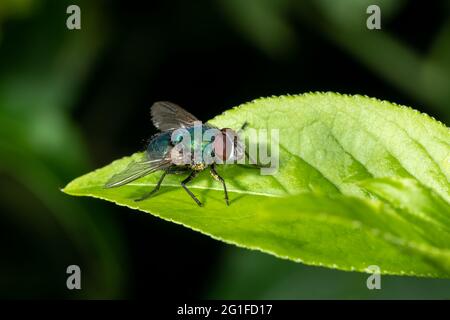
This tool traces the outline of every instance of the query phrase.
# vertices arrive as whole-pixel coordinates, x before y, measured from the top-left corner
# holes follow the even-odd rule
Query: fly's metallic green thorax
[[[189,195],[199,206],[203,205],[192,192],[185,185],[192,180],[202,171],[209,167],[211,176],[223,185],[226,202],[228,206],[228,195],[224,179],[218,174],[215,168],[215,164],[224,160],[238,160],[243,157],[244,152],[241,141],[233,130],[227,128],[219,129],[207,124],[203,124],[194,116],[180,107],[170,102],[157,102],[151,107],[152,122],[161,132],[153,136],[149,141],[144,159],[131,162],[126,169],[112,176],[105,185],[106,188],[119,187],[159,170],[163,172],[155,188],[135,201],[140,201],[150,197],[158,191],[165,176],[169,174],[189,172],[188,176],[180,184]]]
[[[213,128],[209,125],[205,124],[200,124],[202,125],[193,126],[179,130],[173,130],[159,133],[152,137],[149,142],[147,148],[147,155],[149,160],[154,159],[158,159],[166,157],[171,157],[172,148],[178,144],[183,142],[183,139],[188,138],[189,144],[188,148],[191,154],[191,159],[197,151],[202,157],[209,152],[210,155],[213,150],[211,144],[214,140],[214,136],[209,136],[204,133]],[[203,161],[195,161],[192,159],[191,163],[185,163],[185,165],[194,165],[199,162],[205,162]],[[176,164],[176,160],[171,158],[172,162]]]

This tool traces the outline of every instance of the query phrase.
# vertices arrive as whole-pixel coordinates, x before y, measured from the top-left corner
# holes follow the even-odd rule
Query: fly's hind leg
[[[137,199],[133,200],[137,202],[142,201],[150,197],[157,192],[160,188],[161,184],[163,181],[165,177],[169,172],[167,169],[163,171],[163,173],[160,178],[154,189],[150,192]]]
[[[224,191],[224,196],[226,204],[229,205],[229,201],[226,184],[225,181],[217,172],[213,163],[210,168],[210,172],[213,178],[218,181],[222,183]]]
[[[192,171],[188,177],[181,182],[181,185],[185,190],[191,197],[199,206],[202,206],[202,204],[192,192],[187,188],[186,184],[192,180],[198,175],[199,171],[194,171],[196,170]]]

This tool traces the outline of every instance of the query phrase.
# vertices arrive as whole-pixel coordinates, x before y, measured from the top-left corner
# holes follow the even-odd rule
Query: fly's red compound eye
[[[237,137],[236,133],[231,129],[227,128],[223,128],[215,137],[214,142],[214,151],[217,157],[224,161],[229,160],[234,156],[235,143]]]

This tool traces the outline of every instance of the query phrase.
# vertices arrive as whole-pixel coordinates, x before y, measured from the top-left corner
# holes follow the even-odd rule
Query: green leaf
[[[249,248],[256,249],[295,261],[345,270],[366,271],[370,265],[379,265],[383,274],[399,274],[438,277],[450,277],[450,206],[449,169],[450,137],[448,128],[431,118],[412,109],[362,96],[349,96],[332,93],[316,93],[296,96],[285,96],[259,99],[228,111],[209,122],[219,127],[239,128],[246,121],[254,129],[279,130],[279,171],[274,175],[260,175],[259,169],[230,165],[219,167],[219,173],[226,179],[231,199],[230,207],[225,206],[221,185],[204,172],[189,187],[206,206],[199,208],[180,186],[181,176],[168,176],[157,196],[142,202],[133,201],[154,187],[160,175],[156,173],[119,188],[104,190],[103,185],[113,174],[124,169],[132,159],[142,157],[140,153],[118,160],[107,166],[72,181],[63,191],[72,195],[92,196],[150,213],[161,218],[181,224],[226,242]],[[429,233],[433,226],[434,235]]]

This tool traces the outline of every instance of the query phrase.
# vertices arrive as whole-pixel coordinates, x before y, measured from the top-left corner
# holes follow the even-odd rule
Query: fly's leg
[[[259,163],[258,162],[256,158],[255,160],[248,152],[247,149],[244,148],[244,153],[246,158],[247,158],[249,162],[248,166],[247,164],[242,165],[244,166],[258,168],[268,168],[271,166],[257,164]],[[244,122],[241,127],[238,131],[238,133],[242,132],[247,128],[249,124],[248,122]]]
[[[133,200],[137,202],[142,201],[150,197],[157,192],[160,188],[161,184],[163,181],[168,172],[168,170],[164,170],[163,173],[160,178],[157,184],[154,189],[150,192],[137,199]]]
[[[210,172],[213,178],[218,181],[222,183],[224,191],[224,196],[226,204],[229,205],[229,201],[226,184],[225,181],[217,172],[213,163],[210,168]]]
[[[187,188],[186,184],[192,180],[198,175],[199,171],[194,171],[196,170],[192,171],[188,177],[181,182],[181,185],[191,197],[199,206],[202,206],[202,204],[192,192]]]

